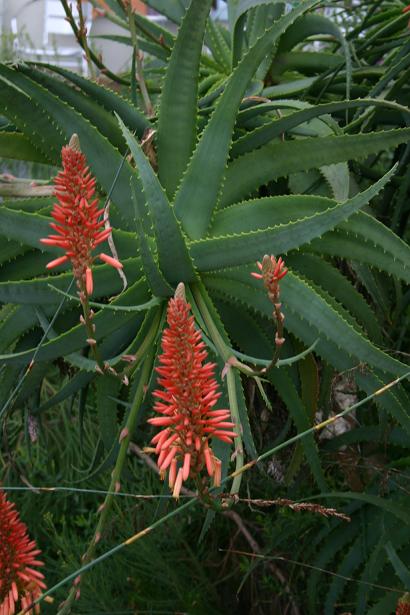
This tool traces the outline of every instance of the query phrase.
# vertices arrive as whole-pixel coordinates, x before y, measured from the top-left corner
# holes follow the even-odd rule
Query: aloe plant
[[[6,195],[0,207],[1,263],[0,300],[3,304],[0,343],[2,415],[37,395],[47,374],[62,357],[72,376],[54,396],[36,406],[39,413],[95,383],[101,441],[107,452],[118,454],[112,486],[118,481],[145,387],[153,386],[156,345],[162,329],[165,304],[179,283],[184,282],[197,322],[227,377],[223,387],[241,435],[236,445],[236,470],[244,464],[242,441],[249,459],[257,456],[239,370],[232,366],[232,357],[240,358],[248,374],[255,375],[255,365],[269,365],[274,351],[272,309],[261,282],[251,277],[255,261],[270,253],[285,258],[290,273],[281,282],[286,341],[279,361],[267,374],[288,409],[299,432],[309,428],[312,421],[292,367],[294,355],[313,345],[316,358],[338,371],[361,369],[356,377],[361,390],[370,393],[388,380],[408,373],[406,365],[384,350],[389,343],[382,333],[378,306],[360,291],[352,267],[363,267],[363,278],[375,270],[408,284],[410,276],[410,252],[406,243],[373,216],[371,207],[385,188],[400,179],[401,166],[393,165],[371,183],[362,181],[350,161],[363,160],[387,150],[396,152],[410,140],[409,109],[396,101],[377,98],[392,75],[386,70],[365,98],[356,98],[349,45],[331,21],[314,12],[321,2],[305,0],[286,12],[283,2],[229,2],[229,30],[209,20],[211,0],[192,0],[183,12],[180,3],[147,2],[181,24],[177,37],[139,16],[132,16],[143,49],[164,61],[164,76],[154,118],[148,117],[132,99],[132,82],[118,93],[102,84],[49,64],[0,65],[1,96],[0,109],[10,123],[0,133],[0,153],[15,158],[59,167],[61,147],[76,133],[102,196],[109,202],[114,248],[124,266],[125,279],[104,265],[94,267],[95,337],[105,364],[130,378],[129,388],[107,373],[101,375],[87,352],[86,336],[78,319],[78,303],[70,288],[70,271],[47,276],[44,265],[59,252],[39,241],[48,234],[52,201],[50,186],[23,186],[18,199]],[[299,59],[292,49],[305,38],[300,33],[332,35],[341,53],[322,59],[326,70],[344,70],[344,100],[333,99],[331,83],[321,103],[278,98],[303,89],[309,94],[313,81],[295,86],[283,81],[284,67],[298,64],[298,70],[309,70],[309,54]],[[379,397],[379,404],[410,434],[405,389]],[[319,491],[326,492],[326,481],[313,435],[304,439],[303,450]],[[384,130],[368,130],[380,110],[402,118],[402,127]],[[121,428],[116,419],[120,400],[128,400],[127,435],[117,443]],[[127,14],[121,2],[110,3],[115,19],[127,24]],[[223,476],[227,476],[229,445],[222,442]],[[231,485],[234,494],[240,489],[240,473]],[[128,367],[123,356],[135,355],[136,361]],[[341,260],[353,265],[341,269]]]

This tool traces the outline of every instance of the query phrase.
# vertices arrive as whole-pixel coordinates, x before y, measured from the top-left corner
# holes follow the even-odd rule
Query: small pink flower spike
[[[251,275],[258,279],[263,279],[265,287],[267,290],[270,297],[274,298],[279,295],[279,281],[284,278],[288,271],[282,258],[280,256],[277,261],[274,256],[265,255],[261,264],[258,260],[257,265],[261,273],[252,272]]]

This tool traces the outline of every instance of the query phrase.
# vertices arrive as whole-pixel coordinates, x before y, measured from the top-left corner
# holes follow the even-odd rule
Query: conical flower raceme
[[[37,599],[46,587],[43,581],[44,575],[36,569],[44,564],[36,558],[40,553],[36,546],[35,541],[31,541],[28,535],[26,525],[20,520],[14,504],[8,501],[4,492],[0,490],[0,615],[14,615],[19,607],[24,610],[29,607],[33,601]],[[40,611],[40,604],[26,612],[31,615]]]
[[[280,256],[277,261],[274,256],[265,255],[261,264],[258,260],[257,265],[261,273],[253,272],[250,274],[257,279],[262,279],[271,300],[275,300],[279,295],[279,283],[282,278],[284,278],[288,271],[282,258]]]
[[[407,593],[399,599],[396,609],[396,615],[410,615],[410,593]]]
[[[56,267],[71,260],[75,279],[80,290],[90,296],[93,291],[92,265],[96,257],[92,253],[94,249],[111,235],[112,228],[104,228],[103,209],[98,209],[98,199],[94,198],[95,192],[95,180],[91,175],[84,154],[80,152],[78,137],[74,134],[68,146],[62,147],[62,158],[63,170],[59,172],[55,180],[55,195],[57,199],[51,214],[55,221],[49,225],[57,234],[51,234],[46,238],[39,240],[45,245],[61,247],[66,253],[46,264],[48,269]],[[101,252],[97,257],[102,261],[118,269],[122,268],[122,264],[116,259]]]
[[[213,485],[218,486],[221,480],[221,462],[214,454],[210,442],[213,437],[231,444],[237,435],[233,430],[234,424],[230,420],[230,410],[214,408],[220,396],[214,374],[215,364],[206,361],[207,352],[199,331],[195,329],[194,318],[191,314],[189,304],[185,299],[182,283],[178,288],[174,298],[169,301],[167,316],[168,328],[163,332],[162,345],[163,353],[159,356],[160,367],[156,368],[159,375],[158,382],[161,387],[152,394],[157,398],[154,409],[160,416],[148,420],[162,430],[151,439],[158,457],[158,465],[163,478],[168,470],[169,485],[173,492],[174,497],[178,497],[183,483],[190,477],[197,478],[204,468],[213,480]]]

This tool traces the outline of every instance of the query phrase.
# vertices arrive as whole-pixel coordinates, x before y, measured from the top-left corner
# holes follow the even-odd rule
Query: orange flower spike
[[[26,526],[20,519],[14,504],[8,501],[4,492],[0,490],[0,615],[14,615],[17,610],[19,601],[21,609],[27,608],[32,602],[38,598],[46,587],[43,581],[44,575],[36,569],[44,564],[36,558],[40,553],[35,542],[30,540]],[[35,606],[37,614],[40,609],[39,605]]]
[[[160,375],[158,382],[161,388],[152,393],[157,399],[153,409],[160,415],[148,420],[149,423],[162,429],[150,441],[156,446],[155,451],[158,456],[157,462],[162,477],[169,470],[168,480],[174,496],[178,498],[183,484],[190,477],[196,479],[204,468],[217,486],[221,480],[221,463],[213,454],[210,439],[217,438],[230,444],[237,435],[233,430],[235,424],[230,421],[230,409],[214,409],[220,396],[214,374],[215,364],[203,362],[207,360],[207,352],[199,331],[195,329],[194,319],[185,298],[184,285],[180,283],[173,299],[169,300],[167,317],[168,327],[163,333],[162,344],[163,353],[159,357],[160,366],[156,369]]]
[[[49,224],[56,233],[40,240],[45,245],[55,246],[61,248],[65,251],[65,255],[50,261],[47,265],[47,269],[51,269],[71,260],[73,272],[80,290],[91,296],[93,289],[92,265],[96,257],[92,255],[92,251],[101,243],[107,240],[113,229],[104,227],[103,209],[98,209],[98,199],[94,199],[95,191],[95,180],[91,175],[84,155],[80,150],[79,141],[77,135],[73,135],[68,146],[62,147],[62,158],[63,170],[59,172],[55,180],[55,193],[58,203],[55,203],[51,214],[55,221]],[[116,259],[101,252],[97,257],[103,262],[118,269],[122,268],[122,264]]]
[[[410,615],[410,593],[405,593],[399,600],[396,609],[396,615]]]

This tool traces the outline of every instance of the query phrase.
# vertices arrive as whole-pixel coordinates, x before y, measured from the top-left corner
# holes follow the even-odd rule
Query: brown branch
[[[325,507],[319,504],[299,502],[295,502],[287,499],[281,498],[274,500],[250,499],[240,498],[238,501],[255,505],[260,507],[281,506],[287,507],[298,512],[303,511],[307,511],[319,514],[325,517],[335,517],[350,522],[351,518],[346,514],[338,512],[337,509]]]

